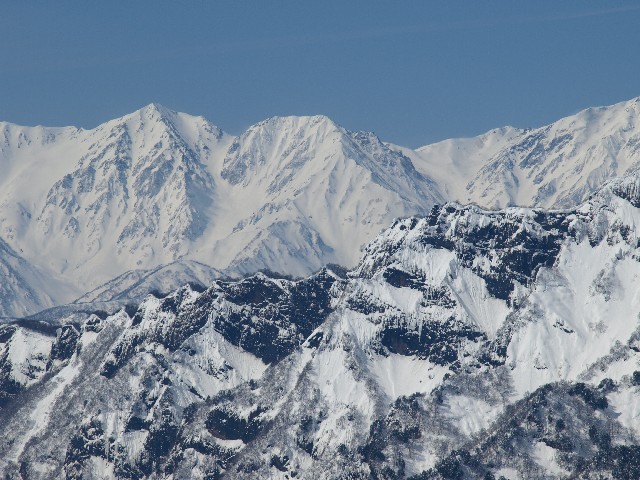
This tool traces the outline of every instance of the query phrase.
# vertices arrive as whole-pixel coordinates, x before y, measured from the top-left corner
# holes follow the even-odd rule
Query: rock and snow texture
[[[36,284],[28,285],[16,296],[4,291],[1,314],[15,316],[76,299],[112,299],[133,294],[130,287],[153,274],[153,279],[139,285],[141,291],[169,285],[173,290],[188,278],[207,285],[215,271],[237,276],[265,269],[297,276],[307,275],[329,263],[354,265],[361,247],[396,217],[426,213],[434,203],[443,201],[436,185],[426,176],[416,171],[409,158],[385,145],[374,134],[350,132],[323,116],[272,118],[253,126],[237,138],[226,134],[202,117],[190,116],[154,104],[93,129],[25,127],[0,122],[0,237],[9,246],[0,252],[3,264],[15,257],[8,249],[17,251],[26,266],[13,272],[15,288],[36,269],[59,287],[14,307]]]
[[[220,275],[237,277],[265,270],[303,277],[330,263],[354,267],[362,247],[395,218],[426,214],[435,203],[458,201],[495,209],[509,205],[571,207],[584,200],[607,180],[636,170],[640,164],[640,99],[636,99],[608,107],[592,108],[537,129],[501,128],[476,138],[449,140],[415,150],[389,145],[370,133],[349,131],[323,116],[269,118],[234,138],[203,118],[175,112],[155,104],[92,129],[27,127],[0,122],[0,264],[13,280],[1,293],[0,316],[19,316],[70,301],[137,299],[150,290],[177,288],[187,278],[204,285]]]
[[[349,132],[323,116],[272,118],[252,127],[232,143],[222,163],[221,177],[228,186],[233,203],[227,204],[227,217],[234,220],[230,233],[214,251],[214,255],[228,255],[228,264],[220,266],[246,273],[265,267],[291,275],[301,275],[317,269],[328,262],[352,266],[360,255],[359,248],[397,217],[414,213],[426,213],[433,204],[442,200],[436,185],[425,175],[418,173],[408,158],[386,146],[374,134]]]
[[[474,138],[447,140],[411,151],[402,149],[410,157],[419,171],[426,172],[436,181],[447,198],[464,203],[475,203],[487,208],[499,208],[512,205],[527,206],[560,207],[574,206],[584,200],[608,180],[637,170],[640,165],[640,97],[613,106],[590,108],[543,127],[531,129],[518,129],[511,127],[496,129]]]
[[[596,195],[575,208],[560,210],[513,208],[491,211],[455,203],[434,207],[428,215],[398,220],[366,246],[359,263],[352,270],[326,269],[299,281],[259,274],[237,281],[215,281],[206,289],[186,286],[165,297],[150,296],[138,306],[114,314],[69,314],[49,323],[12,323],[0,329],[0,469],[10,478],[309,478],[397,479],[546,478],[638,478],[640,474],[640,430],[637,425],[640,389],[640,297],[636,287],[640,278],[640,179],[630,176],[607,183]]]
[[[18,255],[10,246],[0,239],[0,317],[9,315],[14,316],[24,316],[47,307],[51,307],[56,304],[54,299],[59,300],[58,294],[62,289],[62,294],[68,293],[64,286],[60,286],[51,275],[48,275],[37,268]]]

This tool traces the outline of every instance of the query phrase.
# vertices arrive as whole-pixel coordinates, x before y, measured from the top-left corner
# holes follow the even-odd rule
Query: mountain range
[[[587,201],[571,209],[551,210],[514,207],[493,211],[451,202],[432,208],[428,215],[397,220],[365,247],[361,259],[351,271],[327,266],[305,279],[293,280],[259,273],[237,281],[217,280],[205,289],[187,285],[167,295],[149,295],[140,305],[115,312],[63,312],[56,318],[23,320],[0,327],[0,467],[7,478],[221,478],[428,479],[637,478],[640,473],[640,298],[636,287],[640,274],[640,179],[633,175],[607,183]]]
[[[449,140],[414,150],[384,142],[371,133],[350,132],[324,116],[271,118],[234,137],[202,119],[152,105],[91,130],[0,125],[0,184],[0,306],[6,318],[0,321],[0,474],[9,479],[91,479],[106,478],[462,480],[640,478],[640,182],[638,160],[640,101],[636,99],[612,106],[590,109],[536,130],[499,129],[472,139]]]
[[[302,278],[329,263],[352,267],[357,263],[362,247],[396,218],[427,214],[433,205],[453,200],[491,208],[514,206],[570,207],[586,199],[608,179],[636,170],[638,162],[640,100],[635,99],[608,107],[592,108],[539,129],[521,130],[509,127],[492,131],[475,138],[449,140],[414,150],[382,141],[373,133],[351,132],[326,117],[274,117],[254,125],[238,136],[228,135],[204,118],[174,112],[156,103],[92,129],[29,127],[0,122],[0,242],[0,266],[7,280],[1,288],[0,315],[17,318],[46,308],[69,303],[140,301],[151,289],[166,293],[188,281],[207,286],[214,278],[237,277],[265,270]]]

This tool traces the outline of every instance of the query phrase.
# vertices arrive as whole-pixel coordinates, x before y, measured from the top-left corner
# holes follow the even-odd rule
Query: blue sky
[[[186,0],[182,1],[88,2],[4,1],[0,15],[0,119],[23,124],[76,125],[88,128],[154,101],[180,111],[204,115],[229,133],[238,133],[251,124],[273,115],[325,114],[351,130],[372,130],[384,139],[413,147],[450,137],[475,135],[506,124],[523,127],[539,126],[589,106],[610,104],[640,95],[640,1],[543,0],[441,1],[222,1]]]

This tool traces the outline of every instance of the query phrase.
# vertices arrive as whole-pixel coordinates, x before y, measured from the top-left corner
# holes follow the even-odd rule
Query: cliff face
[[[640,275],[638,179],[631,176],[610,182],[580,206],[565,210],[510,208],[492,211],[450,203],[432,208],[429,215],[398,220],[365,247],[360,262],[349,272],[330,267],[300,281],[259,274],[237,281],[215,281],[206,289],[185,286],[164,297],[149,296],[143,303],[112,315],[60,311],[57,321],[14,323],[1,327],[0,376],[1,385],[0,456],[4,473],[31,478],[115,476],[125,478],[500,478],[568,478],[576,475],[633,478],[638,474],[640,443],[637,422],[640,338],[640,301],[635,286]]]
[[[189,280],[205,285],[222,275],[238,277],[266,270],[304,277],[329,263],[353,266],[361,255],[359,249],[395,218],[428,212],[433,204],[444,200],[430,177],[416,171],[408,157],[388,147],[373,134],[346,130],[325,117],[276,117],[254,125],[238,137],[228,135],[203,118],[182,114],[154,104],[88,131],[74,128],[23,127],[0,123],[0,165],[4,170],[0,185],[0,236],[25,266],[13,274],[15,288],[2,293],[0,315],[17,317],[52,306],[75,301],[109,301],[125,297],[137,299],[159,285],[167,293]],[[44,295],[15,308],[24,292],[33,287],[21,279],[29,276],[29,269],[41,272]],[[0,262],[10,261],[3,249]]]

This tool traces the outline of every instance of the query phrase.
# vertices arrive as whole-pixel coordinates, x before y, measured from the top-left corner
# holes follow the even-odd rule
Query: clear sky
[[[351,130],[374,130],[382,139],[413,147],[450,137],[475,135],[506,124],[522,127],[539,126],[589,106],[606,105],[640,95],[640,2],[608,0],[366,1],[233,1],[229,0],[135,1],[36,1],[24,2],[9,0],[0,4],[0,119],[22,124],[75,125],[88,128],[154,101],[173,109],[203,115],[229,133],[239,133],[249,125],[273,115],[325,114]]]

